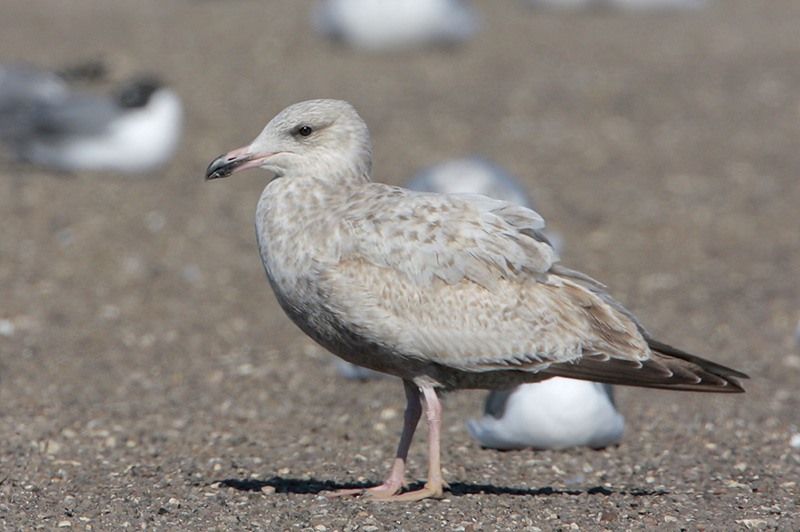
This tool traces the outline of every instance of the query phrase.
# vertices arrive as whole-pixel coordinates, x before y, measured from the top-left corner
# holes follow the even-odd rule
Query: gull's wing
[[[89,94],[72,93],[61,101],[37,106],[33,113],[33,119],[37,133],[47,135],[90,135],[104,132],[112,121],[120,115],[121,111],[110,97],[97,96]]]
[[[544,226],[544,221],[534,210],[484,196],[471,194],[429,194],[373,183],[351,197],[342,216],[352,248],[340,250],[342,258],[362,258],[370,263],[396,270],[406,275],[421,287],[427,286],[435,278],[452,286],[466,279],[489,289],[500,279],[519,279],[544,274],[558,258],[554,250],[539,232]]]
[[[468,373],[519,371],[635,385],[695,389],[736,387],[735,380],[724,378],[726,367],[697,365],[703,359],[678,357],[661,349],[655,354],[637,321],[588,277],[557,266],[554,250],[534,233],[544,226],[541,217],[532,210],[481,196],[421,194],[375,184],[351,198],[340,230],[348,233],[349,247],[340,249],[338,261],[319,265],[321,293],[343,325],[368,341],[392,349],[400,356],[413,358]],[[667,361],[680,360],[677,370]]]
[[[26,136],[33,128],[33,111],[44,103],[59,101],[67,95],[68,89],[65,82],[58,76],[51,72],[25,65],[10,64],[0,66],[0,138],[9,140]]]

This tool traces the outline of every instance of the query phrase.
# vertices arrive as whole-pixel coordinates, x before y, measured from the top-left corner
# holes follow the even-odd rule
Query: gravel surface
[[[204,1],[4,0],[0,20],[0,61],[25,60],[52,67],[101,56],[117,80],[144,69],[165,75],[186,99],[188,130],[177,159],[159,175],[136,177],[103,174],[56,175],[8,162],[0,172],[0,526],[10,529],[393,530],[799,529],[800,485],[800,352],[793,338],[800,308],[800,148],[800,3],[793,0],[723,0],[702,11],[670,14],[538,13],[513,0],[479,3],[485,24],[479,36],[462,48],[385,56],[358,54],[319,40],[308,28],[309,2]],[[445,397],[443,462],[452,489],[445,500],[392,506],[358,499],[329,500],[319,495],[326,489],[378,481],[384,476],[401,426],[403,388],[390,380],[359,384],[338,379],[327,354],[321,353],[283,316],[263,276],[252,228],[255,203],[265,180],[255,171],[223,182],[203,183],[204,166],[219,153],[250,141],[270,117],[289,103],[311,97],[340,97],[354,103],[373,130],[376,177],[395,184],[425,165],[477,151],[524,179],[544,216],[565,238],[564,262],[602,280],[663,340],[751,373],[747,394],[735,397],[620,389],[617,397],[628,426],[622,446],[601,451],[499,453],[481,449],[467,437],[464,420],[479,413],[482,394],[468,391]],[[424,479],[424,428],[410,453],[410,473]]]

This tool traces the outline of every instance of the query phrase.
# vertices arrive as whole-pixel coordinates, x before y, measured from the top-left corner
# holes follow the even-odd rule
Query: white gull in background
[[[382,484],[368,489],[341,490],[334,495],[367,494],[378,499],[408,501],[441,496],[446,485],[442,475],[440,447],[442,408],[438,395],[448,390],[509,388],[554,377],[566,377],[673,390],[717,392],[743,392],[738,380],[747,375],[653,340],[630,312],[612,299],[603,286],[583,274],[560,265],[553,250],[539,232],[545,225],[538,213],[524,207],[478,195],[422,193],[371,181],[371,144],[367,127],[350,103],[337,100],[312,100],[293,105],[280,112],[249,145],[221,155],[208,166],[206,179],[218,179],[249,168],[262,168],[271,177],[256,206],[257,241],[267,277],[283,310],[307,335],[344,360],[402,378],[407,402],[401,438],[390,473]],[[407,454],[424,407],[428,429],[428,477],[423,489],[403,493]]]
[[[432,45],[452,45],[470,38],[478,29],[478,18],[469,0],[323,0],[318,2],[313,13],[313,24],[320,33],[331,39],[343,42],[353,47],[370,51],[380,51],[401,50]]]
[[[165,164],[173,156],[181,137],[183,114],[181,101],[175,92],[151,77],[138,78],[122,85],[117,93],[100,95],[71,89],[56,74],[17,67],[0,67],[0,138],[19,160],[61,171],[107,170],[131,173],[149,172]]]
[[[484,446],[503,450],[528,448],[541,449],[561,449],[579,446],[601,448],[620,443],[624,430],[624,418],[617,410],[614,403],[612,387],[607,384],[556,377],[539,383],[525,384],[512,389],[491,391],[487,398],[483,418],[470,420],[466,424],[471,435]]]

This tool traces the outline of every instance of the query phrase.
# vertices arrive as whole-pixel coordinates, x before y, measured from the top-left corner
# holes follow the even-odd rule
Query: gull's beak
[[[270,157],[273,153],[252,153],[249,146],[236,149],[220,156],[211,162],[206,171],[206,180],[228,177],[236,172],[260,166],[266,158]]]

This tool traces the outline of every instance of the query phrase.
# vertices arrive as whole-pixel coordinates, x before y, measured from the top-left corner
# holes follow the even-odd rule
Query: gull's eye
[[[308,125],[302,125],[297,128],[296,131],[297,134],[304,137],[308,137],[313,131],[312,127]]]

